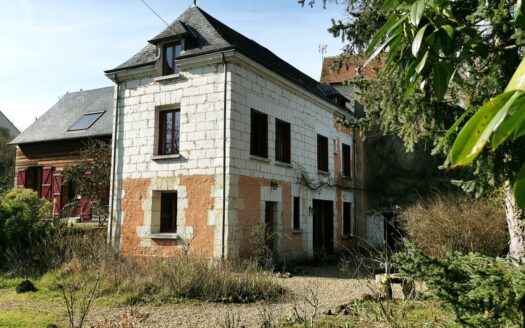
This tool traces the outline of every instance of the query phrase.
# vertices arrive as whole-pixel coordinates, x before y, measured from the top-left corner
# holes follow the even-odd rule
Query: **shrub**
[[[77,270],[75,277],[83,277],[96,276],[98,286],[97,294],[104,296],[120,296],[129,304],[158,301],[162,302],[183,299],[197,299],[215,302],[252,302],[265,299],[277,299],[282,293],[282,288],[269,273],[262,271],[252,262],[211,262],[207,259],[188,256],[180,252],[172,254],[165,258],[152,257],[144,258],[133,258],[121,256],[112,248],[105,243],[105,233],[101,230],[96,230],[88,233],[71,233],[63,237],[62,265],[70,270]]]
[[[0,268],[5,262],[5,254],[8,249],[19,249],[26,248],[31,241],[42,240],[52,228],[49,220],[51,212],[51,204],[45,200],[39,198],[36,192],[28,189],[13,189],[6,193],[0,196]]]
[[[521,327],[525,320],[525,266],[516,264],[506,260],[489,257],[473,253],[466,255],[456,252],[448,253],[442,258],[428,256],[412,244],[408,244],[405,252],[397,254],[394,258],[401,271],[413,279],[424,281],[435,297],[445,303],[455,316],[456,322],[463,326],[472,327]]]
[[[505,216],[505,212],[503,207],[496,205],[496,202],[486,199],[472,199],[464,196],[452,195],[445,196],[437,195],[428,202],[420,202],[400,212],[400,216],[402,224],[408,238],[419,248],[429,255],[443,257],[446,251],[457,251],[463,253],[475,252],[489,256],[499,256],[505,252],[509,240]]]

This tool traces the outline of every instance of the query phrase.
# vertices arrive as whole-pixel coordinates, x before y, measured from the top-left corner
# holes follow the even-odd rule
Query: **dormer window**
[[[177,42],[165,44],[163,48],[163,75],[167,75],[178,74],[179,70],[176,64],[176,58],[180,56],[180,55],[183,50],[183,41],[177,41]]]

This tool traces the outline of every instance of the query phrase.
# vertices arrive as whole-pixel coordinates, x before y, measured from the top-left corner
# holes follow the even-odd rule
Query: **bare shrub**
[[[435,195],[431,200],[424,202],[422,201],[401,211],[400,216],[405,230],[410,240],[427,254],[432,256],[443,257],[446,251],[458,251],[462,253],[476,252],[488,256],[498,256],[504,254],[509,236],[505,219],[505,210],[493,200],[487,199],[472,199],[464,196],[452,195]]]

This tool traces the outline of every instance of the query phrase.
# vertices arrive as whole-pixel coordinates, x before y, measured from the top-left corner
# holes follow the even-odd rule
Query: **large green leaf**
[[[525,120],[525,95],[522,95],[511,105],[508,116],[505,119],[496,129],[492,138],[491,143],[492,147],[495,149],[511,136],[516,134],[516,131]]]
[[[525,164],[523,164],[514,183],[514,187],[513,189],[516,202],[517,206],[521,208],[525,208]]]
[[[525,118],[522,118],[519,122],[517,127],[516,128],[514,136],[514,140],[515,140],[523,136],[525,136]],[[521,111],[525,111],[525,108],[521,108]]]
[[[512,77],[505,90],[505,92],[509,91],[520,90],[524,90],[525,88],[525,57],[524,57]]]
[[[423,15],[425,7],[425,0],[416,0],[412,6],[411,9],[411,16],[410,14],[411,22],[412,24],[417,27]]]
[[[412,44],[412,53],[414,57],[417,57],[417,53],[418,53],[422,43],[424,36],[426,30],[428,26],[428,24],[426,24],[420,29],[419,30],[416,35]]]
[[[433,65],[432,69],[433,87],[435,96],[439,99],[443,98],[446,92],[452,74],[451,72],[452,68],[450,64],[443,62],[438,62]]]
[[[505,92],[492,99],[482,107],[478,111],[466,124],[460,132],[451,149],[449,156],[452,167],[460,167],[468,164],[478,156],[488,141],[490,136],[507,115],[510,108],[513,103],[521,94],[521,92]]]
[[[415,70],[419,75],[425,66],[427,60],[429,55],[429,51],[426,51],[425,53],[420,60],[417,65],[415,69]]]
[[[381,9],[382,13],[387,13],[392,9],[398,5],[399,1],[400,0],[386,0],[383,5]]]
[[[382,44],[378,47],[375,50],[369,57],[365,63],[364,66],[366,66],[382,52],[384,48],[388,46],[395,38],[400,38],[401,36],[397,34],[393,34]]]

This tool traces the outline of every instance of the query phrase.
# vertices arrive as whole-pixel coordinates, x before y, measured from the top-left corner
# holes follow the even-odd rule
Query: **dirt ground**
[[[141,327],[221,327],[228,318],[238,323],[237,327],[260,327],[264,321],[270,319],[274,322],[283,322],[292,315],[295,306],[300,313],[305,309],[309,312],[315,308],[307,303],[307,298],[314,304],[318,300],[318,313],[322,314],[329,309],[333,309],[365,294],[371,294],[377,287],[373,280],[365,280],[349,279],[335,267],[307,268],[305,273],[287,278],[278,278],[278,281],[290,292],[279,302],[269,304],[265,303],[247,304],[189,303],[174,304],[157,306],[139,306],[131,308],[95,308],[89,319],[91,325],[108,321],[114,323],[120,321],[133,321]],[[393,291],[400,294],[399,290]]]

